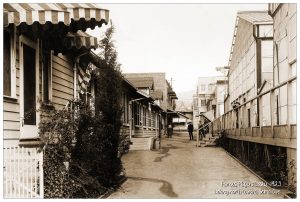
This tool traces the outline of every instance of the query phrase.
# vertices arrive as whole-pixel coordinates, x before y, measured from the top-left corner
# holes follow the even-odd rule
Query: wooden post
[[[273,89],[270,93],[270,113],[271,127],[272,135],[273,139],[275,137],[274,130],[274,119],[273,115],[274,105],[274,100],[275,102],[274,97],[275,97],[274,94],[275,94]]]
[[[39,155],[39,175],[40,179],[39,182],[39,186],[40,198],[44,198],[44,180],[43,165],[43,150],[42,150]]]
[[[196,147],[199,147],[199,132],[200,132],[198,128],[198,132],[196,140],[197,140],[196,143]]]
[[[290,114],[289,112],[290,102],[289,104],[290,100],[289,97],[291,94],[289,86],[290,86],[290,82],[288,81],[286,85],[287,91],[287,126],[288,134],[288,138],[291,138],[292,136],[291,129],[290,120],[290,116],[289,118]]]

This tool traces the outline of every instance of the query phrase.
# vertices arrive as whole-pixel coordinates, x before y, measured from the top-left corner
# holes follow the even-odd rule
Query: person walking
[[[167,130],[168,139],[169,138],[173,137],[172,136],[172,126],[173,125],[169,124]]]
[[[190,140],[193,140],[193,132],[194,128],[191,122],[190,124],[189,122],[188,127],[188,131]]]

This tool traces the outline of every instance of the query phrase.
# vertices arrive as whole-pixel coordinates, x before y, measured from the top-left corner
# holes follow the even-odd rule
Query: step
[[[147,137],[148,138],[142,137],[136,137],[131,139],[132,144],[130,145],[130,149],[128,150],[150,150],[150,144],[149,146],[151,139]]]
[[[208,143],[205,145],[210,146],[216,146],[216,143],[214,142],[210,142],[212,143]]]

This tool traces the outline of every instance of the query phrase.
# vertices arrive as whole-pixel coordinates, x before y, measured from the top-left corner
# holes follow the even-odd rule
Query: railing
[[[226,135],[231,138],[262,143],[266,142],[269,144],[294,148],[296,147],[296,124],[295,120],[291,120],[293,113],[295,113],[292,107],[297,106],[292,101],[293,96],[296,96],[296,90],[292,88],[291,84],[296,78],[296,76],[268,90],[263,91],[258,95],[227,112],[213,121],[213,133],[217,133],[224,130]],[[282,106],[281,99],[285,104],[286,110],[284,114],[280,111]],[[282,93],[286,94],[286,96],[279,95],[279,97],[276,97],[275,91],[279,91]]]
[[[4,177],[3,184],[4,198],[43,198],[44,188],[43,183],[43,152],[38,152],[37,148],[27,148],[15,146],[13,147],[4,148],[4,169],[3,167]]]
[[[198,129],[198,134],[196,134],[196,146],[199,147],[200,145],[199,135],[203,129],[207,127],[208,126],[212,126],[210,127],[209,128],[208,134],[209,132],[213,132],[212,131],[213,122],[209,122],[205,124]]]

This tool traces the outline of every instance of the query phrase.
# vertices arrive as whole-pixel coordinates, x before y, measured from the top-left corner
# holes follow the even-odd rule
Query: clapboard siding
[[[14,140],[19,139],[20,133],[20,131],[18,130],[5,130],[3,135],[5,140]]]
[[[61,84],[59,84],[54,82],[53,81],[52,86],[53,91],[51,92],[56,91],[57,91],[64,92],[57,89],[61,89]],[[72,87],[64,86],[64,88],[63,88],[65,93],[72,95],[73,95],[73,85]]]
[[[20,78],[19,57],[19,41],[17,36],[16,45],[15,57],[16,77],[16,96],[17,100],[15,101],[8,100],[4,99],[3,106],[3,132],[4,146],[11,145],[17,145],[20,134],[20,108],[19,103],[20,87]]]
[[[71,92],[65,92],[67,91],[64,92],[59,90],[53,89],[53,94],[55,94],[55,97],[63,98],[67,98],[68,100],[73,98],[73,92],[69,93]]]
[[[61,54],[57,55],[59,56],[53,56],[52,80],[52,102],[56,109],[60,109],[66,105],[68,101],[73,99],[74,98],[73,93],[73,69],[72,60],[65,56]]]
[[[67,74],[66,74],[63,72],[53,68],[53,76],[60,77],[60,78],[69,82],[73,83],[73,76],[74,75],[70,76]]]
[[[52,64],[53,68],[53,73],[55,70],[60,72],[61,73],[62,73],[71,77],[73,77],[73,70],[71,73],[69,69],[71,67],[67,67],[58,63],[53,61],[53,66]],[[70,63],[69,65],[71,65]]]
[[[6,121],[19,121],[20,119],[20,114],[18,112],[4,111],[3,116],[3,120]]]
[[[6,111],[11,112],[15,112],[19,113],[20,109],[19,104],[17,103],[15,103],[4,101],[3,110]]]
[[[63,91],[63,90],[65,87],[70,88],[72,89],[73,87],[73,82],[67,81],[63,79],[59,76],[55,76],[53,75],[52,81],[57,84],[58,84],[58,89],[62,91]]]
[[[3,126],[4,130],[19,130],[20,126],[20,121],[3,121]]]

